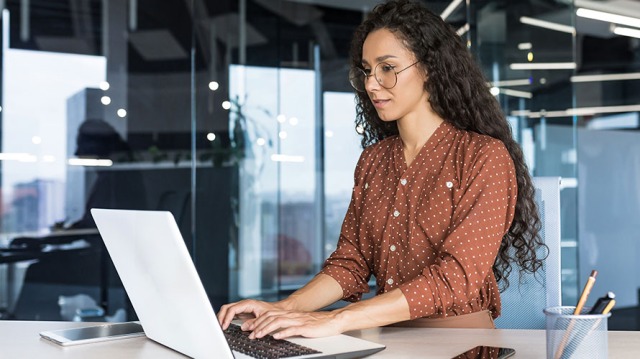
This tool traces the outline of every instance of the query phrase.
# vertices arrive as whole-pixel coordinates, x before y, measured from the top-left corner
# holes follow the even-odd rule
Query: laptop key
[[[242,331],[238,325],[232,324],[228,328],[224,333],[231,349],[253,357],[259,359],[275,359],[292,357],[297,356],[322,353],[313,349],[306,347],[284,340],[278,340],[269,335],[259,339],[248,339],[249,333]]]

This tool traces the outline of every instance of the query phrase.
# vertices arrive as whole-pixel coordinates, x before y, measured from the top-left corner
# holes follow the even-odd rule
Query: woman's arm
[[[341,299],[343,294],[343,290],[339,284],[335,279],[328,275],[321,273],[314,277],[311,281],[282,301],[284,305],[288,310],[303,311],[314,311],[325,307]]]
[[[347,331],[382,326],[410,319],[409,306],[405,297],[398,288],[370,299],[351,304],[343,308],[329,312],[303,312],[275,310],[266,312],[247,326],[243,326],[243,329],[253,331],[250,338],[259,338],[272,333],[274,337],[279,339],[293,336],[320,337],[339,334]]]
[[[285,299],[277,302],[271,303],[255,300],[244,300],[234,303],[223,305],[218,313],[218,319],[223,329],[226,329],[236,315],[241,314],[249,313],[259,317],[265,313],[270,312],[293,311],[305,312],[317,310],[335,302],[342,298],[343,290],[336,280],[329,276],[324,274],[319,274],[304,286]],[[243,329],[252,324],[254,320],[250,319],[245,322]]]

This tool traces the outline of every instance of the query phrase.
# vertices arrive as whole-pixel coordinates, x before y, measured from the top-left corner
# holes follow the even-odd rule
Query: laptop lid
[[[200,358],[215,356],[222,359],[233,358],[232,354],[185,245],[176,222],[170,212],[92,209],[91,213],[128,295],[147,336],[153,340],[191,357]]]
[[[91,212],[100,233],[147,337],[179,352],[194,358],[250,358],[242,354],[231,351],[203,287],[175,220],[170,212],[102,209],[93,208]],[[383,345],[344,335],[323,338],[294,338],[290,341],[318,350],[323,354],[300,357],[309,358],[337,357],[344,358],[361,357],[385,349]]]

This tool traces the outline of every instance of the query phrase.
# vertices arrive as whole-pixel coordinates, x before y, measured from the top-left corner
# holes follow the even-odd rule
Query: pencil
[[[588,314],[602,314],[603,310],[607,307],[611,300],[615,298],[615,294],[612,292],[608,292],[602,297],[600,297],[592,307]]]
[[[612,299],[605,308],[602,312],[602,314],[608,314],[615,304],[615,299]]]
[[[580,314],[590,292],[595,282],[596,277],[598,272],[596,270],[592,270],[592,271],[586,283],[578,302],[574,312],[574,315],[578,315]]]

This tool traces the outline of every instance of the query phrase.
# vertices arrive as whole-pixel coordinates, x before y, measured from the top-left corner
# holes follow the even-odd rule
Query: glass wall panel
[[[640,109],[640,73],[640,50],[639,33],[640,5],[636,2],[602,2],[575,0],[576,51],[579,67],[571,79],[575,94],[575,113],[578,126],[577,137],[577,196],[580,207],[577,232],[580,282],[585,282],[591,269],[598,269],[598,281],[602,283],[601,291],[609,290],[616,293],[616,310],[610,328],[620,330],[638,330],[640,323],[638,319],[640,296],[640,268],[636,258],[640,251],[640,227],[637,218],[640,211],[639,184],[640,172],[638,143],[640,143],[638,113]]]
[[[573,117],[564,111],[573,106],[574,100],[570,79],[576,67],[573,48],[575,29],[572,23],[573,7],[566,2],[552,2],[544,6],[526,1],[513,2],[507,1],[474,1],[471,10],[472,25],[469,36],[471,49],[477,57],[491,86],[491,90],[497,97],[512,126],[515,137],[521,145],[532,176],[558,176],[564,178],[561,192],[562,252],[562,298],[565,303],[573,303],[577,298],[576,218],[577,214],[576,183],[576,127]]]
[[[92,207],[131,209],[163,209],[172,211],[178,220],[189,249],[195,251],[190,217],[193,161],[199,163],[192,152],[191,89],[191,9],[181,1],[165,1],[160,8],[147,1],[16,1],[3,1],[2,100],[1,186],[2,190],[2,263],[0,267],[3,317],[19,319],[61,320],[122,320],[135,317],[89,213]],[[197,147],[208,144],[204,135]]]
[[[334,250],[351,195],[355,165],[362,148],[354,124],[354,94],[347,81],[349,44],[354,29],[379,1],[283,0],[163,0],[2,0],[0,131],[0,307],[3,318],[56,320],[70,318],[61,312],[58,296],[85,295],[91,299],[83,307],[105,310],[92,319],[135,318],[87,210],[92,207],[169,210],[173,213],[214,307],[244,297],[275,299],[293,291],[316,274],[326,257]],[[468,1],[424,0],[429,8],[443,17],[461,35],[480,64],[507,117],[533,176],[561,176],[563,302],[573,304],[590,269],[598,269],[602,291],[613,290],[619,295],[621,311],[638,306],[639,269],[634,258],[640,255],[640,232],[633,217],[640,211],[639,162],[635,146],[638,127],[640,42],[626,29],[638,26],[583,16],[586,9],[640,18],[640,7],[630,2],[573,0],[535,1],[480,0]],[[634,278],[622,280],[618,273],[627,273]]]

